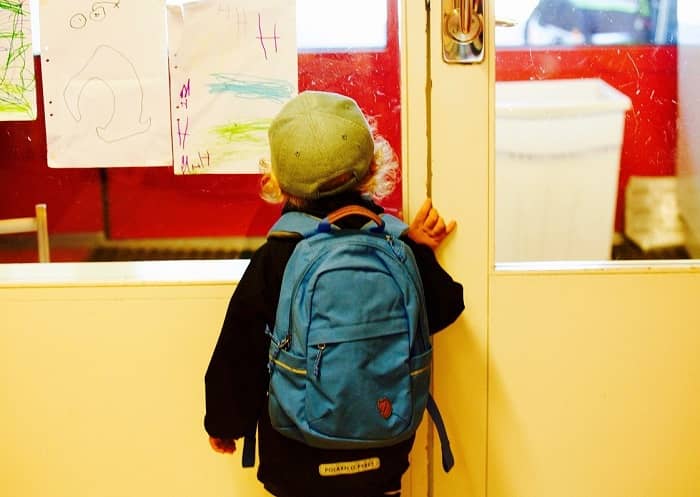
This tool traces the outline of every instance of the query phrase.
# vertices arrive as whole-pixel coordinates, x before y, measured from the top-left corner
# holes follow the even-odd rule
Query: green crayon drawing
[[[29,12],[26,7],[27,1],[0,0],[0,120],[4,114],[14,117],[22,116],[26,119],[35,119],[35,81],[33,59],[29,26]]]
[[[267,145],[267,131],[271,122],[271,118],[233,122],[209,128],[209,135],[216,137],[215,143],[210,144],[209,149],[212,153],[212,157],[216,157],[215,165],[238,161],[247,160],[257,163],[265,153]]]
[[[237,143],[250,143],[252,142],[264,145],[267,143],[266,134],[272,119],[260,119],[247,122],[237,122],[214,127],[212,131],[222,142],[230,144]]]

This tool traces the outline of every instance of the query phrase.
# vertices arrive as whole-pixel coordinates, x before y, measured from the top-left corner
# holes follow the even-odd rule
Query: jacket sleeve
[[[242,278],[231,297],[218,340],[205,375],[206,411],[204,425],[209,435],[218,438],[239,438],[255,429],[267,386],[267,348],[269,343],[265,334],[265,328],[269,318],[266,302],[266,295],[264,271],[266,252],[263,247],[254,254]]]
[[[456,320],[465,308],[463,297],[463,288],[461,284],[455,281],[451,277],[438,262],[433,252],[429,247],[417,243],[406,237],[401,238],[409,245],[413,252],[417,263],[424,289],[428,320],[430,333],[433,334],[447,327]]]

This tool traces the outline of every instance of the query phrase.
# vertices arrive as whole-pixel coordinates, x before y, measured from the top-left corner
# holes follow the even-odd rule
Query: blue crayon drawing
[[[229,93],[236,97],[246,99],[257,99],[270,100],[275,102],[282,103],[291,98],[296,90],[295,86],[289,82],[284,80],[268,79],[236,74],[226,74],[218,73],[212,75],[216,82],[209,84],[209,92],[213,94]]]

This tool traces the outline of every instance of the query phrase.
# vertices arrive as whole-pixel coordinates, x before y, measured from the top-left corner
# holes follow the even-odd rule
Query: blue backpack
[[[378,215],[360,206],[348,206],[333,213],[323,220],[298,212],[285,213],[271,229],[270,236],[301,236],[285,268],[274,329],[267,331],[271,338],[269,353],[270,380],[268,409],[273,427],[283,435],[315,447],[329,449],[350,449],[387,447],[410,438],[418,428],[425,410],[429,411],[440,436],[445,472],[454,464],[443,422],[429,391],[432,348],[430,341],[421,278],[411,249],[398,238],[408,229],[404,223],[390,215]],[[350,215],[363,215],[371,220],[361,230],[341,229],[332,223]]]

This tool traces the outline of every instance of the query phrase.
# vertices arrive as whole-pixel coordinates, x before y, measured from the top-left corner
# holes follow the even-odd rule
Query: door
[[[430,486],[434,496],[547,497],[553,496],[698,495],[699,489],[700,432],[696,425],[700,410],[700,366],[695,358],[700,346],[700,318],[696,304],[700,290],[700,278],[696,261],[572,262],[496,263],[495,208],[497,196],[495,148],[495,99],[494,0],[484,4],[487,31],[485,62],[473,65],[445,64],[441,58],[440,35],[441,25],[440,2],[431,1],[430,26],[429,172],[433,199],[447,217],[457,218],[458,229],[437,255],[455,277],[464,283],[467,312],[452,328],[436,337],[435,393],[444,413],[458,464],[449,475],[440,471],[438,450],[433,450]]]

